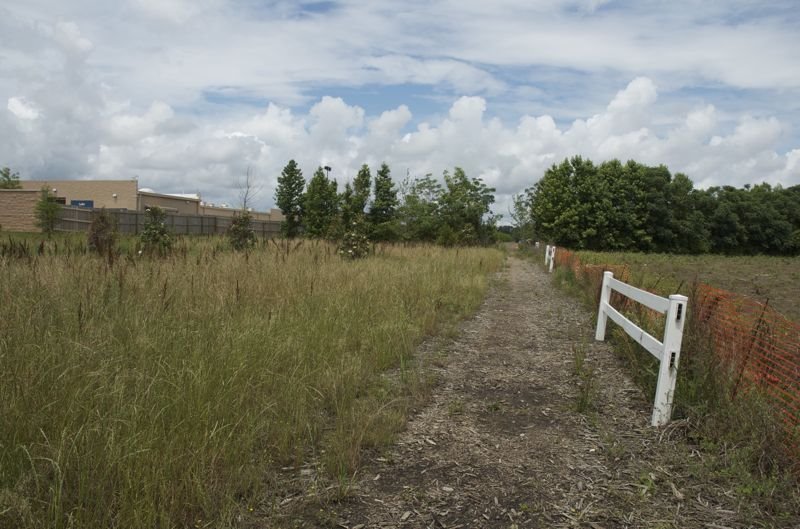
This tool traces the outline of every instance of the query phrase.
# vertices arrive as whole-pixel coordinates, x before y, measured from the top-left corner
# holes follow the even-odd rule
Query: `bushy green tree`
[[[57,203],[55,197],[47,187],[42,187],[40,198],[37,202],[34,209],[36,224],[49,238],[54,231],[60,215],[61,205]]]
[[[12,172],[10,168],[4,166],[0,171],[0,189],[21,189],[21,185],[19,179],[19,172]]]
[[[256,238],[255,233],[252,227],[252,215],[246,210],[241,210],[232,220],[231,225],[228,230],[227,234],[233,249],[237,251],[242,251],[252,248],[256,242]]]
[[[368,215],[372,240],[393,240],[397,238],[397,230],[396,218],[398,203],[397,191],[391,176],[391,171],[386,163],[382,163],[381,167],[377,172],[374,181],[374,197]]]
[[[512,204],[509,210],[510,217],[513,222],[512,231],[510,235],[512,240],[529,240],[535,238],[535,231],[530,209],[527,202],[527,196],[523,193],[512,195]]]
[[[494,217],[490,214],[490,207],[494,200],[495,189],[489,187],[479,178],[468,178],[462,168],[456,167],[452,175],[448,171],[444,172],[445,185],[439,199],[438,210],[444,231],[440,228],[440,236],[444,244],[454,243],[468,245],[490,242],[493,238],[495,227]]]
[[[145,221],[143,230],[140,236],[140,241],[142,245],[142,252],[151,255],[166,256],[172,250],[173,240],[171,235],[166,225],[166,213],[160,208],[153,206],[145,210]]]
[[[399,209],[399,221],[401,235],[404,240],[425,241],[436,241],[441,225],[441,218],[439,214],[439,204],[441,199],[442,187],[429,173],[424,176],[406,184],[406,192],[404,196],[402,205]]]
[[[367,164],[363,164],[353,181],[353,193],[351,205],[351,210],[357,214],[364,214],[369,198],[372,179],[370,168]]]
[[[281,229],[284,236],[292,238],[297,236],[300,232],[302,224],[303,198],[305,183],[302,172],[294,160],[290,160],[284,168],[278,180],[275,197],[277,207],[280,208],[285,218],[281,225]]]
[[[740,190],[731,186],[713,187],[706,190],[696,190],[688,176],[678,173],[673,177],[665,166],[651,167],[632,161],[622,164],[615,159],[596,166],[589,161],[574,157],[550,168],[530,190],[526,199],[538,237],[564,246],[597,250],[627,250],[684,253],[712,252],[734,254],[791,254],[796,252],[793,235],[800,227],[800,185],[787,189],[767,184],[747,185]]]
[[[353,223],[357,222],[361,225],[363,225],[365,210],[370,194],[371,176],[370,170],[368,165],[364,164],[360,169],[352,184],[346,183],[344,191],[339,195],[340,213],[340,227],[339,232],[342,233],[349,231]]]
[[[334,179],[329,180],[320,166],[309,182],[303,200],[303,225],[308,236],[323,238],[333,236],[335,224],[339,210],[339,198],[337,192],[337,183]]]

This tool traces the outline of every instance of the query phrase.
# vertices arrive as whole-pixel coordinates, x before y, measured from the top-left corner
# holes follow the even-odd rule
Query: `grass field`
[[[219,251],[223,244],[213,241],[183,242],[184,250],[162,261],[122,256],[111,267],[105,259],[79,253],[52,255],[49,247],[40,257],[0,257],[0,495],[0,527],[226,527],[269,493],[275,470],[282,465],[314,461],[336,476],[351,476],[362,448],[388,442],[405,421],[405,411],[419,381],[410,359],[419,340],[478,307],[487,287],[488,274],[499,267],[504,256],[498,250],[380,247],[372,257],[351,263],[339,259],[333,247],[322,243],[262,244],[248,255]]]
[[[762,302],[769,300],[768,304],[792,320],[800,322],[800,266],[800,257],[774,257],[764,256],[732,257],[716,255],[684,255],[594,252],[581,251],[577,254],[586,264],[630,264],[633,282],[648,287],[668,290],[680,287],[684,294],[695,280],[720,288],[748,296]]]

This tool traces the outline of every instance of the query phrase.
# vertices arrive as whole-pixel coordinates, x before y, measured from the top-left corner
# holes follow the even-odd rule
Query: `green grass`
[[[277,467],[313,461],[335,476],[351,476],[363,447],[387,443],[404,423],[408,399],[424,389],[425,381],[411,366],[415,347],[423,337],[477,308],[486,290],[488,274],[499,267],[503,256],[497,250],[381,247],[368,259],[347,263],[336,256],[334,247],[323,243],[264,243],[247,255],[221,251],[224,240],[190,240],[174,256],[160,261],[121,255],[110,267],[106,259],[76,252],[0,258],[0,489],[0,527],[228,527],[254,503],[269,498]]]

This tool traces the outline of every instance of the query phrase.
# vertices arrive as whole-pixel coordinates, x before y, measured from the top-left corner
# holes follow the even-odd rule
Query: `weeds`
[[[587,347],[585,343],[578,343],[573,346],[573,373],[577,379],[578,383],[578,392],[575,403],[576,411],[583,414],[595,410],[597,406],[596,402],[597,396],[596,378],[594,368],[586,364],[586,359]]]
[[[431,381],[412,367],[411,356],[420,339],[477,307],[487,287],[486,274],[499,266],[503,255],[494,250],[459,249],[382,247],[380,255],[356,261],[342,261],[332,245],[290,242],[258,243],[249,255],[225,251],[225,239],[179,239],[174,250],[163,259],[137,258],[126,252],[111,268],[103,259],[85,252],[49,251],[64,240],[55,237],[40,256],[32,244],[22,251],[24,258],[0,257],[0,464],[0,527],[153,527],[230,526],[244,507],[268,496],[272,473],[278,466],[306,462],[321,454],[323,466],[346,483],[358,465],[360,448],[386,443],[402,425],[410,402]],[[388,382],[380,375],[391,370],[404,372]]]

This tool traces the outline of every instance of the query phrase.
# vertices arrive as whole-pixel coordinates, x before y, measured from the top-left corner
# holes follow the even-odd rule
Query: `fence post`
[[[550,253],[550,245],[546,245],[545,252],[545,263],[546,267],[549,263]]]
[[[598,316],[596,329],[595,340],[599,341],[603,341],[605,337],[607,322],[608,317],[604,309],[604,304],[609,304],[610,302],[611,289],[609,282],[613,277],[613,273],[609,271],[605,271],[603,275],[603,279],[600,294],[600,300],[598,312]]]
[[[556,247],[552,245],[551,250],[551,255],[549,265],[549,272],[552,273],[554,269],[554,263],[556,252]]]
[[[684,324],[687,316],[686,312],[688,297],[681,295],[669,295],[670,304],[666,316],[666,325],[663,343],[664,347],[659,370],[651,425],[660,426],[667,424],[670,420],[680,354]]]

